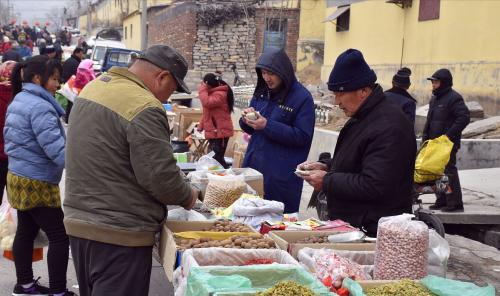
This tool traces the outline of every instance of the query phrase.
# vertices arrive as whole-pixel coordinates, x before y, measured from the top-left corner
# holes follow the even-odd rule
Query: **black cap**
[[[191,92],[183,80],[187,74],[188,68],[188,64],[184,57],[178,53],[175,49],[169,46],[165,45],[152,45],[142,52],[138,59],[145,60],[159,67],[164,70],[168,70],[174,77],[178,84],[177,92],[184,92],[190,94]]]

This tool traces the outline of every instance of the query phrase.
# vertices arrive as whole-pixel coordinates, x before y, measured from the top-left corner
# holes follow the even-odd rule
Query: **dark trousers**
[[[461,187],[458,172],[456,165],[456,155],[458,151],[458,148],[453,148],[451,152],[449,162],[445,168],[445,173],[453,175],[450,179],[450,186],[453,193],[447,194],[442,193],[440,194],[436,194],[437,199],[435,203],[441,205],[445,204],[449,206],[456,205],[463,205]]]
[[[103,243],[76,237],[70,236],[70,243],[79,286],[79,296],[86,296],[130,295],[139,296],[147,296],[149,292],[149,288],[152,266],[152,246],[148,247],[127,247]]]
[[[8,161],[0,161],[0,192],[1,190],[0,197],[0,206],[3,201],[3,196],[4,190],[6,187],[7,180],[8,166]]]
[[[209,149],[213,151],[214,151],[215,154],[213,158],[216,160],[227,170],[228,166],[224,158],[224,155],[226,151],[229,138],[221,138],[219,139],[209,139]]]
[[[23,285],[33,282],[32,256],[33,252],[33,243],[40,229],[45,232],[49,240],[49,245],[47,258],[50,292],[54,294],[59,293],[63,293],[66,289],[66,276],[68,264],[69,248],[69,240],[63,222],[64,215],[61,208],[55,208],[41,207],[26,211],[18,211],[18,226],[13,246],[13,254],[16,268],[17,284]]]
[[[66,109],[65,123],[68,124],[69,122],[69,118],[70,114],[73,104],[74,103],[69,100],[68,99],[68,103]]]

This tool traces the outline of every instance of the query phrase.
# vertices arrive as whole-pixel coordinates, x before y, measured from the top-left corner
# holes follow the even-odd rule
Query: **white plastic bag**
[[[233,216],[234,221],[242,222],[253,227],[257,230],[259,230],[261,225],[262,220],[266,220],[270,222],[281,221],[283,220],[284,204],[280,202],[261,199],[262,198],[241,198],[234,202],[232,210]]]
[[[236,200],[240,198],[243,193],[247,193],[247,185],[244,181],[244,177],[231,175],[221,176],[209,173],[208,171],[207,176],[209,180],[209,184],[207,186],[204,199],[204,203],[209,206],[214,207],[228,207],[232,205]]]
[[[207,221],[207,218],[202,214],[192,210],[187,210],[183,208],[176,208],[178,209],[169,210],[168,213],[167,220],[170,221]]]
[[[404,279],[419,280],[427,277],[427,266],[429,239],[429,229],[424,222],[411,220],[415,215],[405,214],[396,216],[384,217],[379,220],[375,259],[375,280],[399,280]]]
[[[63,85],[63,86],[59,91],[60,95],[61,94],[69,100],[69,101],[74,102],[77,98],[79,93],[77,89],[74,87],[75,75],[73,75],[68,81],[68,82]]]
[[[338,255],[348,259],[360,265],[363,271],[369,275],[373,277],[375,251],[357,251],[345,250],[325,249],[326,252],[330,252]],[[300,249],[297,254],[298,261],[306,266],[308,271],[314,274],[315,272],[314,259],[314,255],[322,249],[315,249],[305,247],[307,248]]]
[[[429,239],[428,258],[427,269],[428,275],[433,275],[445,278],[446,276],[447,264],[450,254],[450,248],[448,242],[442,237],[434,230],[430,228],[429,233]]]
[[[220,168],[218,169],[224,169],[224,167],[216,160],[212,157],[216,154],[213,151],[208,154],[203,156],[196,162],[195,161],[196,169],[197,170],[207,171],[211,168],[216,165]]]
[[[187,284],[187,277],[184,277],[182,272],[183,268],[184,267],[180,266],[173,272],[172,277],[172,282],[174,289],[175,296],[184,296],[186,290]]]

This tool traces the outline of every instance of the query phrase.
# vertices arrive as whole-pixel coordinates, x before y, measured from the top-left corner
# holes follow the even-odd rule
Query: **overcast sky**
[[[62,9],[65,7],[74,9],[77,5],[77,0],[10,0],[10,4],[13,5],[15,15],[14,19],[16,19],[16,24],[22,24],[22,21],[26,20],[30,26],[33,26],[36,21],[40,22],[40,24],[44,24],[47,20],[53,23],[53,21],[47,18],[46,14],[53,10],[53,8],[58,8],[62,13]],[[80,0],[83,6],[88,1],[86,0]],[[7,3],[7,0],[0,0],[5,4]]]

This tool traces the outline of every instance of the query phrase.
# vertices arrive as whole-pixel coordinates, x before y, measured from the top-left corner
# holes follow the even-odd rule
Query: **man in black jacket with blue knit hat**
[[[443,212],[464,212],[461,189],[456,162],[456,155],[460,146],[462,132],[470,122],[470,114],[469,110],[460,94],[452,89],[453,83],[452,73],[447,69],[440,69],[427,79],[432,82],[433,96],[429,104],[429,109],[425,126],[423,132],[422,143],[439,137],[445,134],[454,144],[450,155],[450,159],[445,169],[447,174],[451,174],[450,183],[451,193],[447,194],[436,194],[437,199],[434,205],[428,207],[433,210],[440,210]]]
[[[338,57],[329,79],[328,88],[335,96],[335,104],[350,118],[340,133],[333,158],[325,161],[317,162],[306,162],[299,165],[299,169],[311,171],[303,178],[318,191],[323,190],[327,197],[330,220],[341,219],[362,230],[372,237],[377,235],[378,220],[383,217],[412,212],[412,193],[416,146],[413,126],[398,105],[386,97],[380,85],[376,83],[377,78],[375,73],[365,61],[361,52],[354,49],[349,49]]]

